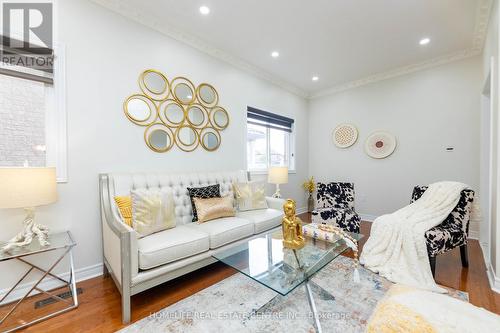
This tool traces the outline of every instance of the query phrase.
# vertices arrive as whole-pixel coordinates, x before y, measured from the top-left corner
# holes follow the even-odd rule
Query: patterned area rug
[[[305,287],[301,285],[285,297],[281,296],[247,277],[238,273],[129,326],[120,331],[125,333],[146,332],[314,332],[314,322],[307,299]],[[361,267],[359,268],[360,282],[356,284],[353,279],[353,260],[340,256],[312,277],[312,289],[317,308],[320,314],[320,321],[325,332],[363,332],[374,307],[393,283]],[[448,288],[451,297],[469,301],[467,293]]]

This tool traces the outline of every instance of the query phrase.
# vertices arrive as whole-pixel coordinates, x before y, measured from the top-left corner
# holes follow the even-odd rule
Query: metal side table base
[[[5,261],[15,259],[29,266],[28,270],[0,300],[0,306],[5,307],[13,303],[12,307],[0,320],[0,332],[12,332],[27,327],[71,310],[78,307],[78,302],[73,260],[72,249],[76,244],[68,231],[63,233],[51,235],[49,238],[51,245],[43,247],[38,244],[31,244],[27,247],[12,253],[0,253],[0,261]],[[6,328],[2,327],[6,321],[19,307],[23,302],[27,300],[33,291],[39,292],[48,296],[56,301],[66,303],[66,307],[26,323],[13,327]],[[42,277],[38,279],[25,295],[18,300],[8,304],[2,304],[7,298],[27,277],[34,270],[43,273]],[[41,268],[40,266],[32,263],[23,257],[45,252],[53,251],[55,250],[63,250],[61,255],[57,257],[48,269]],[[71,301],[61,297],[49,291],[42,289],[39,285],[48,277],[58,280],[64,284],[56,288],[58,289],[67,287],[71,293]],[[67,255],[69,257],[70,275],[68,281],[51,272]],[[33,243],[39,243],[36,239]]]

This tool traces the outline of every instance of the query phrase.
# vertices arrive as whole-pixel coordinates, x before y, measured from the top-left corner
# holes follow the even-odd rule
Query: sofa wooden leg
[[[468,267],[468,253],[467,244],[460,246],[460,251],[461,257],[462,267]]]
[[[436,257],[433,257],[429,256],[430,267],[431,269],[432,275],[435,279],[436,260]]]

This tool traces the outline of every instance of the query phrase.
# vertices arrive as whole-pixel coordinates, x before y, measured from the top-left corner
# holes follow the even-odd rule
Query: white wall
[[[310,101],[309,138],[309,172],[319,180],[330,181],[351,181],[355,183],[357,211],[362,214],[377,216],[395,211],[409,203],[414,185],[444,180],[454,180],[468,183],[474,190],[479,188],[479,103],[481,75],[480,56],[376,83]],[[369,157],[364,153],[364,142],[369,134],[380,129],[389,131],[397,137],[398,145],[393,155],[378,161]],[[335,147],[332,138],[332,131],[339,123],[352,123],[358,128],[360,135],[357,143],[350,148],[342,150]],[[451,153],[444,150],[450,145],[456,150]]]
[[[57,19],[59,42],[66,46],[67,105],[68,125],[68,183],[59,185],[60,201],[56,204],[38,209],[38,222],[46,224],[53,230],[71,230],[78,243],[75,261],[78,269],[101,263],[101,236],[99,215],[98,174],[105,172],[131,172],[154,171],[179,172],[246,169],[246,106],[251,105],[296,119],[297,147],[297,173],[290,175],[290,184],[283,186],[284,196],[298,199],[298,207],[306,206],[304,196],[299,184],[307,177],[307,151],[308,147],[307,124],[307,101],[269,83],[254,77],[196,50],[87,1],[79,0],[58,1]],[[230,114],[231,124],[222,134],[222,143],[218,151],[211,153],[198,149],[190,154],[176,149],[164,154],[157,154],[147,148],[143,140],[144,129],[129,122],[122,112],[122,103],[127,96],[138,91],[137,80],[139,74],[146,68],[158,68],[170,78],[181,75],[190,78],[194,83],[209,82],[218,90],[221,104]],[[1,240],[13,236],[21,226],[23,211],[1,211],[2,231]],[[8,270],[10,274],[0,274],[0,289],[6,288],[22,270],[8,263],[0,267]]]
[[[484,255],[487,260],[488,272],[490,283],[500,293],[500,224],[498,210],[499,212],[500,199],[499,195],[500,179],[498,176],[499,161],[500,137],[498,133],[500,128],[499,105],[499,78],[500,73],[499,50],[499,12],[500,8],[497,0],[495,0],[490,19],[486,41],[482,59],[483,63],[483,83],[491,71],[492,91],[491,89],[492,108],[490,117],[492,133],[491,144],[492,148],[490,156],[492,169],[491,178],[488,183],[491,183],[491,214],[489,235],[489,239],[482,239]],[[486,178],[484,165],[485,161],[483,161],[481,179]],[[483,149],[487,144],[480,144]],[[486,123],[484,117],[482,123]],[[488,203],[482,202],[483,206]],[[483,187],[482,191],[486,191]],[[483,128],[483,131],[487,129]]]

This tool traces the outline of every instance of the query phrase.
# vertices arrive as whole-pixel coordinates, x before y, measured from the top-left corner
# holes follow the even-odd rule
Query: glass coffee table
[[[299,286],[304,285],[306,289],[308,301],[313,315],[317,332],[322,332],[318,314],[311,289],[311,283],[310,278],[338,256],[349,248],[343,239],[339,238],[330,242],[310,238],[306,236],[306,245],[300,250],[285,249],[282,242],[283,238],[281,229],[275,229],[267,233],[236,246],[213,255],[214,258],[230,266],[243,274],[276,292],[280,295],[285,296]],[[357,240],[361,239],[363,235],[350,233],[353,238]],[[321,288],[315,284],[315,288]],[[323,290],[327,295],[329,293]]]

